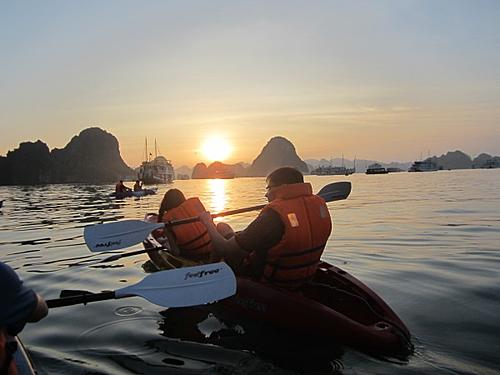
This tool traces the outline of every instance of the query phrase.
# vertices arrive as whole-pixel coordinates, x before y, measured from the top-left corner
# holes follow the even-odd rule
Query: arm
[[[229,239],[227,239],[219,232],[214,224],[209,212],[204,212],[199,216],[202,223],[206,226],[212,241],[214,249],[212,256],[212,260],[216,261],[222,258],[234,269],[239,269],[243,260],[248,256],[248,252],[239,246],[234,236]]]
[[[29,316],[27,321],[30,322],[37,322],[42,319],[48,315],[48,307],[44,299],[40,295],[36,294],[36,305],[30,316]]]
[[[0,326],[6,327],[9,334],[14,335],[18,334],[24,327],[27,322],[37,322],[46,316],[48,312],[47,306],[42,297],[37,294],[31,289],[23,285],[23,282],[12,268],[4,263],[0,262],[0,285],[2,286],[0,292],[1,297],[0,302]]]

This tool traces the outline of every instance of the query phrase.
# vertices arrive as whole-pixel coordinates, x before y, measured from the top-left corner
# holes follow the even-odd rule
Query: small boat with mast
[[[144,184],[162,184],[171,183],[174,179],[175,174],[173,166],[171,161],[162,156],[158,156],[158,151],[157,144],[155,138],[155,152],[154,159],[152,159],[152,154],[148,152],[147,141],[146,137],[145,144],[145,160],[142,164],[139,170],[138,177]]]

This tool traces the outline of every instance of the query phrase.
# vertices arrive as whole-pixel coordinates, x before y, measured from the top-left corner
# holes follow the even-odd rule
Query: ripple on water
[[[498,213],[500,198],[500,170],[486,171],[471,170],[422,174],[403,173],[383,176],[352,175],[353,190],[348,200],[328,203],[334,224],[324,257],[351,273],[379,294],[398,313],[414,335],[420,351],[404,366],[378,361],[349,350],[341,358],[345,373],[437,374],[462,373],[496,374],[498,370],[499,311],[500,219]],[[49,299],[57,297],[61,289],[113,290],[138,281],[144,276],[141,266],[147,255],[100,266],[97,262],[110,254],[91,254],[81,238],[84,226],[124,219],[143,218],[146,212],[156,212],[165,191],[171,187],[179,188],[188,196],[200,196],[209,211],[229,210],[264,203],[265,178],[247,178],[230,180],[215,184],[208,180],[176,181],[173,185],[161,186],[157,194],[141,199],[114,200],[108,196],[113,185],[53,185],[38,187],[0,187],[0,199],[7,199],[0,213],[0,256],[19,272],[27,284]],[[28,325],[22,337],[46,373],[99,373],[116,374],[159,371],[167,366],[168,372],[189,373],[188,366],[200,366],[200,373],[246,373],[242,366],[226,364],[219,368],[207,362],[220,360],[217,350],[183,346],[187,342],[163,336],[158,329],[159,312],[144,312],[154,307],[138,298],[124,305],[119,300],[53,310],[41,323]],[[90,332],[96,327],[118,320],[146,317],[146,319],[115,325],[102,330],[124,331],[126,337],[112,331],[109,338]],[[258,373],[275,374],[277,369],[258,362],[262,357],[255,355],[241,361]],[[253,212],[220,219],[242,230],[258,213]],[[82,338],[81,345],[99,351],[110,347],[115,349],[114,354],[87,354],[74,343],[84,330],[90,335]],[[340,180],[338,176],[306,176],[317,191],[327,183]],[[119,316],[114,313],[124,306],[139,306],[144,310],[132,316]],[[260,342],[270,342],[272,337],[262,333]],[[146,360],[135,354],[134,350],[145,352]],[[183,367],[178,361],[197,361]],[[207,355],[195,357],[197,350]]]

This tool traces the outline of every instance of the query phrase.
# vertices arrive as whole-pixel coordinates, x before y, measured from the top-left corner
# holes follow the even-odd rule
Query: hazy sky
[[[129,165],[137,166],[143,158],[145,136],[151,145],[156,137],[160,152],[178,166],[204,160],[199,151],[204,139],[215,134],[227,139],[235,149],[228,162],[251,161],[272,136],[281,135],[291,140],[302,158],[339,157],[405,161],[458,149],[475,156],[480,152],[500,155],[500,1],[418,0],[368,1],[213,1],[5,1],[0,1],[0,154],[4,155],[23,141],[41,139],[52,148],[65,146],[73,136],[88,126],[100,126],[118,137],[122,156]]]

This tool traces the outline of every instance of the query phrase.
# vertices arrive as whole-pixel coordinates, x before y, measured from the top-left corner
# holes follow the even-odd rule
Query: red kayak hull
[[[395,353],[411,351],[410,334],[405,325],[388,305],[374,292],[364,284],[345,271],[326,262],[321,262],[313,280],[296,292],[284,290],[243,277],[237,277],[237,294],[219,303],[214,307],[222,313],[269,323],[284,329],[316,337],[332,339],[339,343],[372,353]]]
[[[209,306],[212,311],[223,316],[269,323],[274,327],[279,327],[288,332],[294,332],[324,339],[334,340],[340,345],[347,345],[366,352],[384,354],[411,353],[410,331],[392,309],[370,288],[344,270],[323,261],[319,265],[314,278],[297,291],[290,291],[243,276],[237,276],[237,292],[234,296]],[[156,215],[147,215],[145,220],[156,223]],[[146,248],[156,247],[153,243],[145,241]]]

